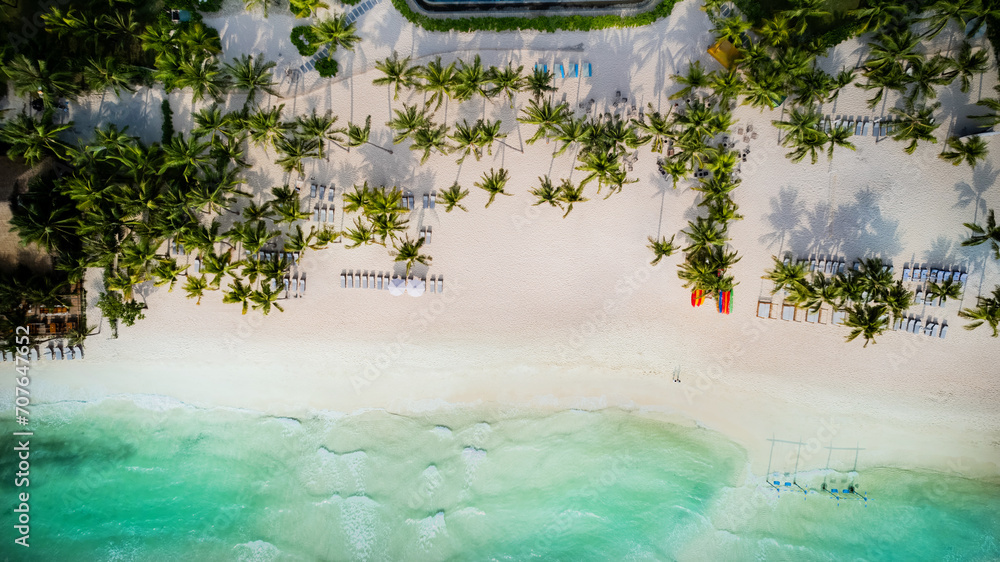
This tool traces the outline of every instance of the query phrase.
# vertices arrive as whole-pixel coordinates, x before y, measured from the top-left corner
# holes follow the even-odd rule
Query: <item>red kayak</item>
[[[720,291],[718,298],[718,305],[720,313],[729,314],[731,305],[731,289],[726,291]]]

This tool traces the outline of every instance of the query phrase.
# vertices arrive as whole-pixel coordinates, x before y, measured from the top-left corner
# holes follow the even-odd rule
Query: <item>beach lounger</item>
[[[318,207],[314,208],[313,219],[314,222],[320,222],[320,208],[317,206]]]
[[[436,203],[436,192],[432,191],[430,195],[430,208],[434,210]]]
[[[939,270],[935,269],[931,269],[929,278],[931,282],[938,282],[939,280],[938,281]]]
[[[62,360],[64,359],[63,352],[61,347],[56,347],[54,348],[53,349],[53,353],[54,359],[58,360]]]
[[[856,122],[855,127],[855,135],[857,136],[861,136],[862,126],[862,122],[859,118]]]
[[[937,332],[938,326],[936,323],[931,325],[929,332],[926,334],[932,337],[937,337]]]
[[[422,197],[423,204],[423,208],[425,208],[425,209],[429,207],[429,196],[426,192]]]
[[[895,318],[892,326],[892,330],[895,331],[899,331],[902,320],[899,318]]]
[[[53,358],[53,349],[50,347],[45,347],[43,353],[44,358],[48,360],[52,360]]]
[[[794,320],[795,314],[795,306],[787,304],[783,304],[782,309],[782,320],[790,321]]]
[[[909,267],[904,267],[903,271],[902,280],[904,282],[908,282],[910,279],[910,271]]]
[[[75,357],[74,352],[72,347],[66,347],[64,350],[64,355],[65,359],[69,360],[73,360]]]
[[[318,188],[317,184],[313,183],[310,186],[310,197],[315,198],[317,195],[317,188]]]
[[[361,276],[360,272],[358,272],[354,274],[354,286],[357,288],[361,288]]]
[[[592,67],[591,63],[587,62],[589,63],[585,63],[585,72],[584,76],[587,77],[592,77]]]
[[[299,286],[298,290],[299,296],[304,296],[306,285],[306,279],[303,277],[299,279]]]
[[[77,345],[74,349],[75,351],[75,355],[77,359],[83,359],[83,349],[81,345]],[[37,359],[37,357],[34,358]]]
[[[561,79],[565,79],[565,72],[564,67],[562,63],[558,63],[558,71]]]
[[[922,321],[918,319],[917,319],[913,328],[912,333],[917,334],[919,333],[921,329]]]
[[[443,293],[443,279],[442,277],[438,277],[437,282],[437,292],[439,293]]]
[[[354,288],[354,275],[351,273],[347,273],[346,276],[347,284],[347,288]]]
[[[377,282],[377,287],[375,287],[379,290],[383,290],[383,277],[380,273],[376,278]]]
[[[939,339],[945,339],[947,334],[948,326],[947,324],[943,324],[940,329]]]
[[[426,226],[425,239],[425,243],[430,245],[432,232],[432,227],[428,226],[427,228]]]
[[[914,300],[915,304],[923,304],[922,291],[919,287],[915,292],[915,296]]]
[[[575,78],[579,77],[579,64],[575,62],[572,66],[572,71],[570,77]]]
[[[815,324],[819,322],[820,310],[816,309],[818,310],[812,311],[814,310],[808,310],[806,316],[806,322]]]
[[[928,272],[927,268],[922,268],[921,271],[921,282],[927,282],[928,280]]]
[[[825,274],[829,276],[834,274],[835,273],[834,269],[837,265],[832,261],[827,261],[826,263]]]
[[[327,189],[325,185],[320,185],[319,188],[318,194],[318,198],[321,202],[323,200],[325,196],[326,190]]]
[[[861,136],[867,136],[868,132],[868,126],[869,124],[866,117],[864,121],[862,124],[862,131]]]
[[[430,292],[432,293],[436,293],[436,285],[435,276],[431,276],[429,281],[427,282],[427,286]]]
[[[39,358],[38,349],[32,346],[29,351],[29,359],[36,362]],[[79,354],[82,356],[82,349],[78,345]]]
[[[810,262],[810,272],[814,272],[816,269],[817,265],[817,261],[814,259],[813,258]]]
[[[319,221],[324,223],[328,222],[328,209],[324,208],[321,209],[320,218],[322,219]]]

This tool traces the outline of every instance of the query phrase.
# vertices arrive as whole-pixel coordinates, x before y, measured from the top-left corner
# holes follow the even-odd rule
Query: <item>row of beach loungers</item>
[[[576,78],[581,76],[581,71],[583,77],[593,77],[592,63],[588,62],[581,63],[568,63],[565,67],[562,62],[553,64],[553,73],[562,79],[569,78]],[[547,63],[541,62],[535,65],[535,70],[540,69],[545,72],[549,72],[549,68]],[[569,72],[565,69],[569,67]]]
[[[758,301],[757,317],[765,319],[777,319],[779,312],[781,320],[790,321],[802,321],[812,324],[824,324],[843,325],[846,318],[846,312],[842,310],[832,310],[824,308],[817,310],[802,309],[787,303],[781,304],[762,299]]]
[[[318,205],[314,207],[313,216],[313,222],[322,223],[330,223],[334,222],[334,214],[335,208],[333,204],[331,204],[327,207]]]
[[[387,273],[349,272],[341,273],[341,288],[354,288],[384,290],[388,290],[391,274]],[[431,276],[429,281],[427,281],[427,288],[432,293],[443,293],[444,289],[443,276]]]
[[[901,331],[916,334],[922,334],[931,337],[937,337],[945,340],[948,329],[948,324],[941,324],[939,331],[939,326],[936,322],[930,321],[924,327],[920,318],[900,318],[895,320],[893,327],[893,331]]]
[[[170,245],[170,249],[171,255],[186,255],[186,253],[183,244],[181,244],[176,240],[171,240]]]
[[[310,186],[310,198],[318,199],[318,201],[323,201],[324,199],[330,202],[333,202],[335,197],[335,186],[331,185],[328,189],[326,185],[311,183]],[[296,187],[298,191],[302,185],[302,180],[298,180]]]
[[[81,345],[75,346],[57,346],[45,347],[42,356],[48,360],[71,360],[79,358],[83,359],[83,349]],[[2,361],[16,361],[16,354],[11,351],[4,351],[2,354]],[[37,361],[39,358],[39,353],[37,348],[30,347],[28,357],[30,361]]]
[[[833,128],[846,127],[853,132],[855,136],[868,136],[870,130],[873,137],[877,138],[894,134],[897,123],[889,120],[884,120],[880,118],[873,118],[870,122],[868,117],[836,116],[827,115],[822,122],[822,127],[825,132],[830,132]]]
[[[305,296],[306,284],[306,279],[305,274],[299,275],[293,275],[287,276],[283,279],[284,289],[286,293],[286,298],[294,297],[296,298]],[[272,279],[272,289],[276,288]]]
[[[915,264],[912,268],[908,266],[904,267],[902,281],[907,282],[922,283],[929,282],[941,283],[950,280],[966,284],[968,277],[968,273],[963,271],[959,267],[951,271],[940,269],[928,269],[927,267],[919,268],[918,269]]]

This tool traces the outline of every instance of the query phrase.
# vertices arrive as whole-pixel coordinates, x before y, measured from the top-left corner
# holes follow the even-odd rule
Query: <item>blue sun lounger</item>
[[[558,65],[558,69],[560,77],[560,78],[565,79],[565,72],[564,67],[562,63],[561,63],[559,64]]]
[[[572,65],[572,69],[571,78],[575,78],[579,77],[579,65],[580,64],[576,63]]]
[[[585,66],[585,77],[592,77],[592,67],[591,63],[587,62]]]

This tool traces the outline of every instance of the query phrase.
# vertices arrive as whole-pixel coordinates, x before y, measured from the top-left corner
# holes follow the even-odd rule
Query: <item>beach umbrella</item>
[[[389,283],[389,293],[394,296],[401,296],[404,292],[406,281],[401,278],[393,278]]]
[[[411,295],[409,296],[417,297],[421,296],[425,290],[425,283],[422,279],[412,278],[406,285],[406,291]]]

